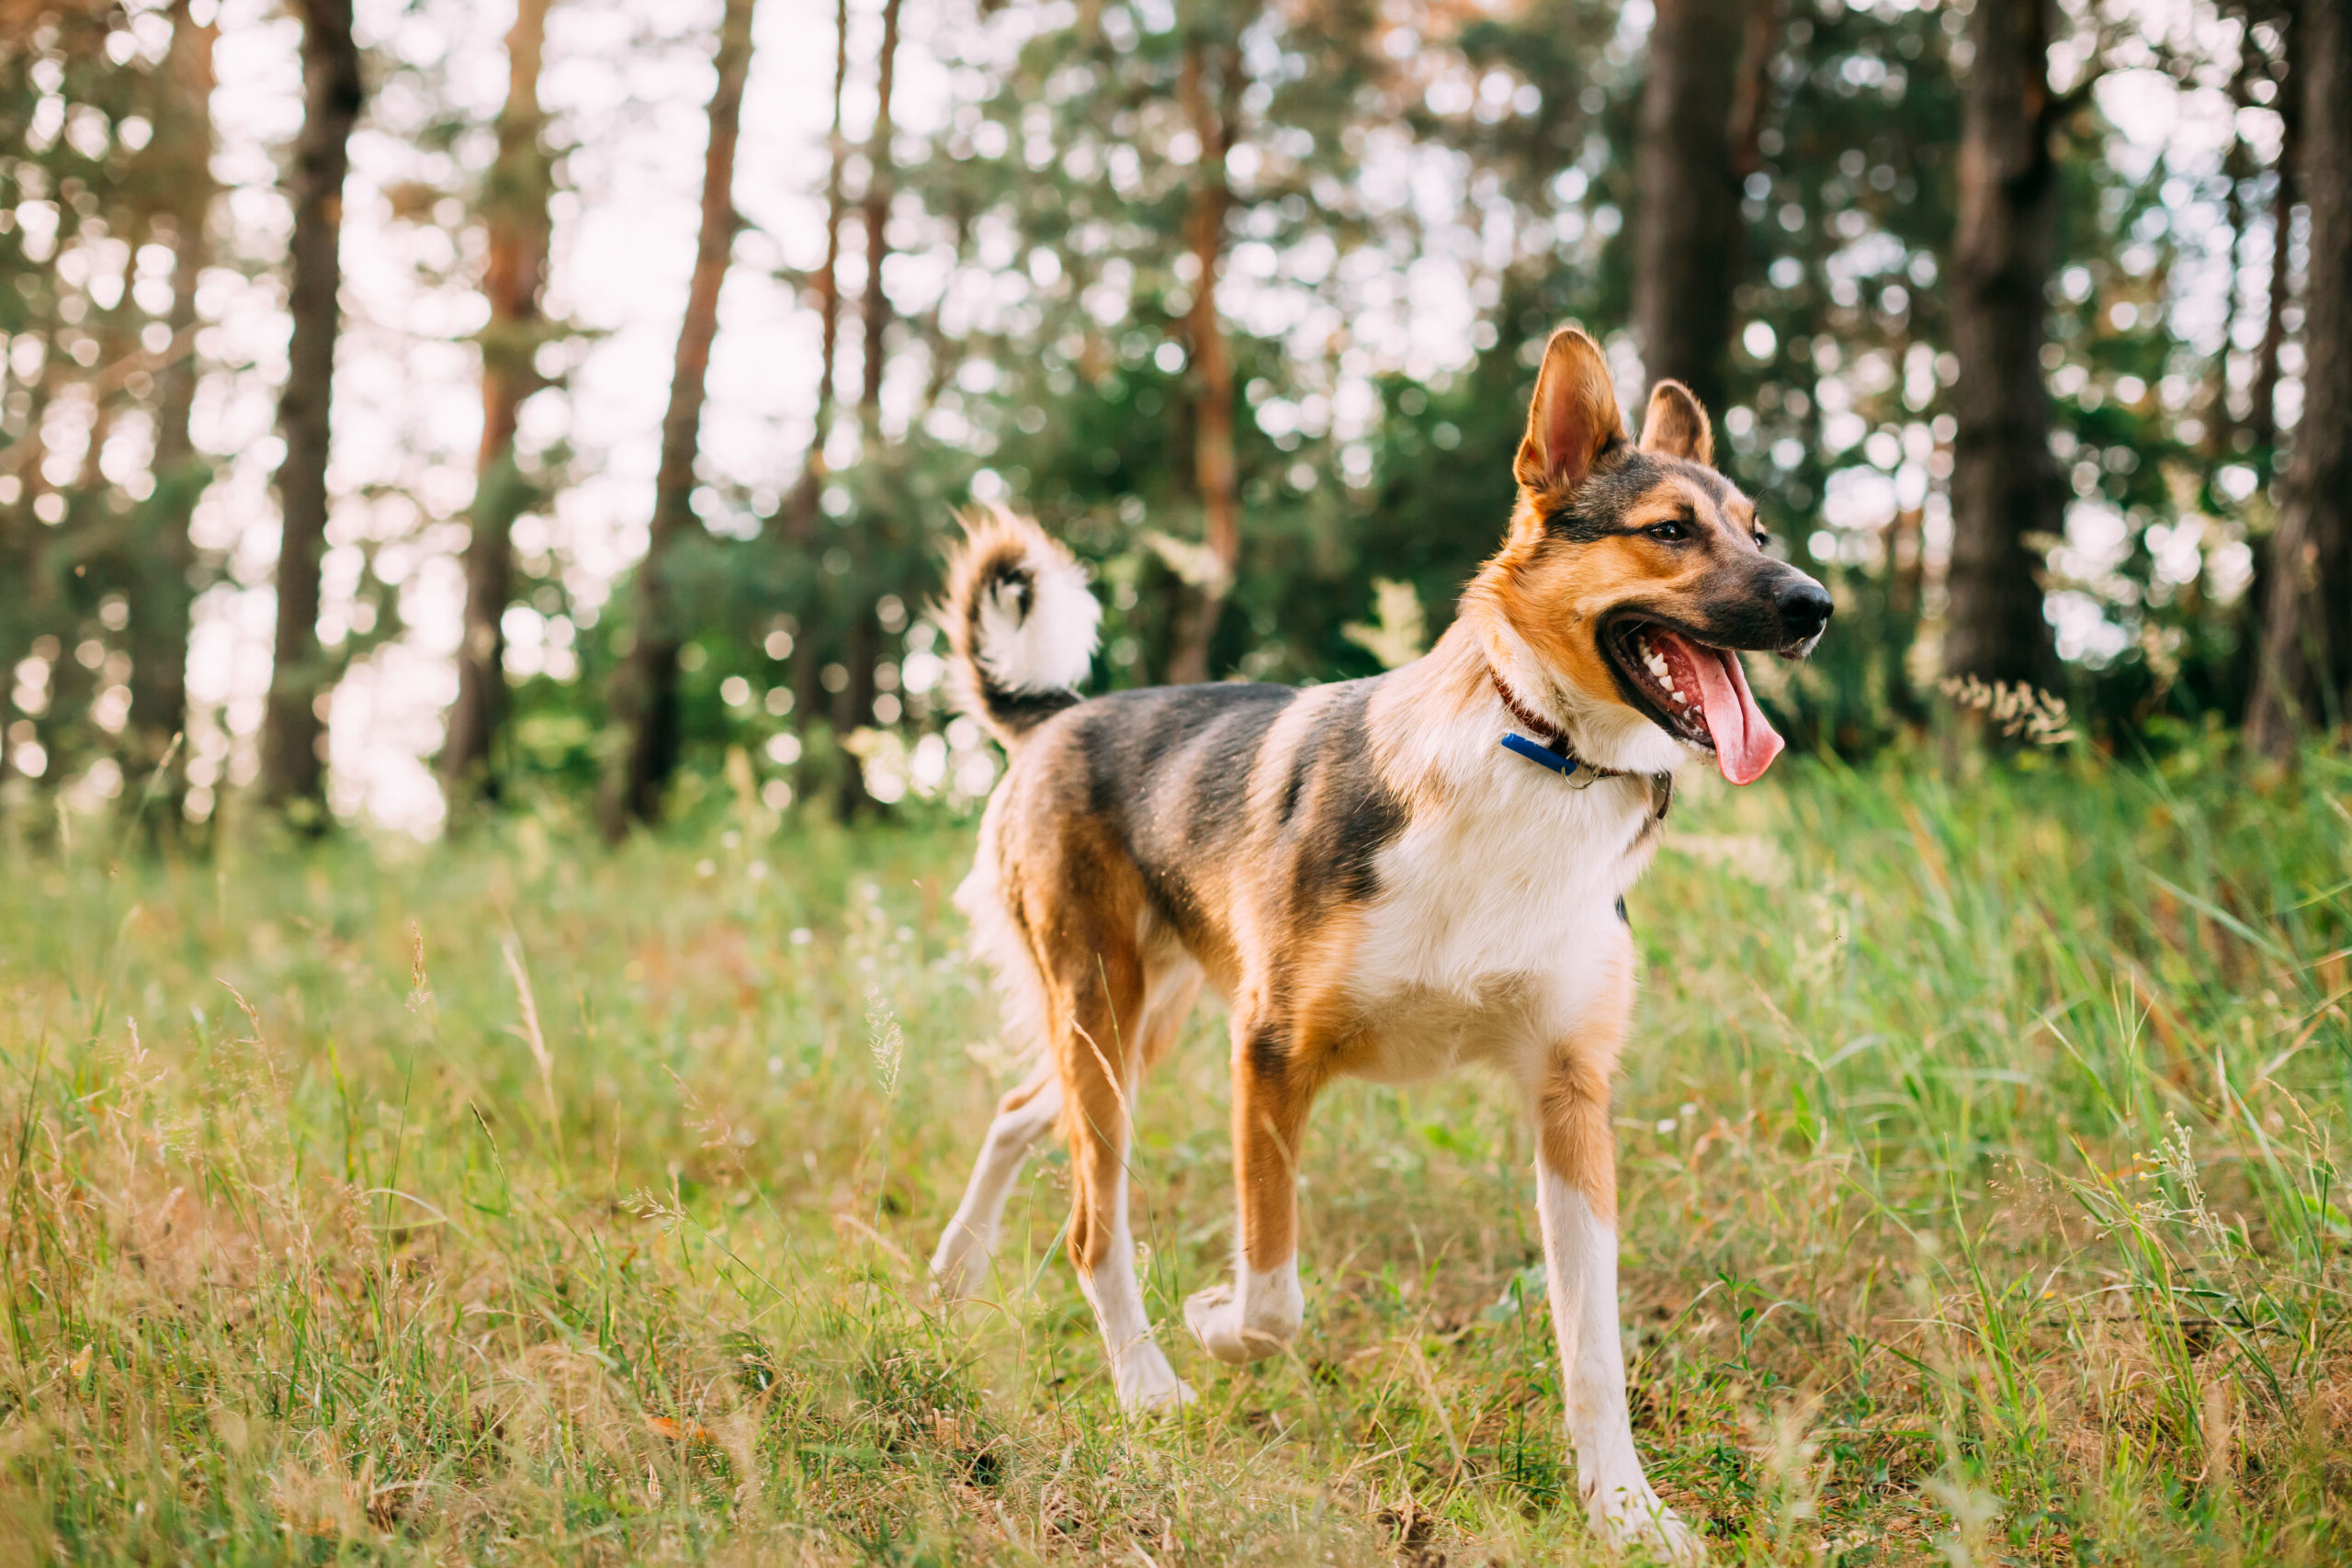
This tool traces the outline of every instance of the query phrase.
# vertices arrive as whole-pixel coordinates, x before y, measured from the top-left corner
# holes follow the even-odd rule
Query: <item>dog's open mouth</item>
[[[1736,785],[1759,778],[1785,745],[1755,702],[1736,652],[1708,644],[1657,621],[1637,616],[1621,616],[1605,626],[1600,638],[1629,701],[1670,734],[1713,752],[1724,776]]]

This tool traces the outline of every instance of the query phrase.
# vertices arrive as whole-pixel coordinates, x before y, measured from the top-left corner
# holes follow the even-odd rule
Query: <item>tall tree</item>
[[[820,352],[813,433],[802,473],[784,520],[785,543],[799,557],[800,579],[805,584],[813,558],[827,466],[824,450],[831,430],[838,389],[838,353],[841,320],[840,260],[847,208],[845,179],[850,147],[843,131],[843,107],[849,71],[847,0],[835,0],[835,62],[828,149],[825,247],[816,283],[820,327]],[[795,713],[803,724],[814,717],[820,661],[818,594],[807,591],[800,596],[800,633],[792,671]]]
[[[1734,297],[1743,268],[1742,182],[1757,166],[1757,140],[1765,104],[1766,70],[1778,29],[1777,0],[1659,0],[1648,46],[1648,73],[1639,112],[1634,174],[1640,205],[1635,216],[1633,322],[1648,377],[1679,378],[1712,410],[1726,403],[1724,370],[1734,326]]]
[[[2247,428],[2258,460],[2268,472],[2274,461],[2278,436],[2276,400],[2281,370],[2281,352],[2288,338],[2287,317],[2292,304],[2291,234],[2298,191],[2299,128],[2301,116],[2299,82],[2283,46],[2275,56],[2284,75],[2283,89],[2276,98],[2282,131],[2273,173],[2273,192],[2270,205],[2271,265],[2265,331],[2257,348],[2250,391]],[[2283,40],[2294,36],[2295,14],[2301,7],[2290,0],[2271,6],[2268,20]],[[2256,46],[2250,35],[2240,46],[2251,55]]]
[[[2248,720],[2249,741],[2271,754],[2285,755],[2303,728],[2345,725],[2352,689],[2352,432],[2346,427],[2352,419],[2352,17],[2342,4],[2312,3],[2298,8],[2290,85],[2299,101],[2299,175],[2310,222],[2309,264],[2304,299],[2303,408],[2294,434],[2285,501],[2268,559],[2259,660]]]
[[[287,450],[276,478],[283,525],[277,572],[277,617],[273,668],[262,733],[262,784],[265,798],[301,818],[322,823],[322,721],[318,710],[327,687],[317,625],[321,592],[320,558],[327,517],[332,384],[339,325],[340,224],[350,135],[365,100],[360,57],[354,35],[352,0],[296,0],[301,20],[305,113],[287,185],[293,209],[288,308],[292,324],[288,378],[280,399],[279,423]]]
[[[2257,346],[2246,425],[2256,448],[2267,463],[2278,441],[2276,401],[2281,376],[2281,355],[2289,335],[2286,322],[2292,302],[2291,234],[2296,199],[2294,114],[2282,115],[2287,129],[2275,171],[2270,222],[2273,247],[2265,330]]]
[[[893,313],[883,279],[890,251],[888,225],[895,187],[893,96],[903,0],[886,0],[876,72],[876,111],[866,145],[867,179],[862,203],[865,235],[865,276],[862,294],[863,357],[859,415],[864,453],[869,460],[882,455],[881,393],[887,364],[887,335]],[[880,630],[875,612],[879,592],[871,547],[886,531],[871,528],[861,531],[862,556],[850,597],[842,655],[847,679],[836,696],[833,728],[839,737],[872,722],[876,694],[876,664],[880,655]],[[870,799],[860,766],[851,761],[837,775],[836,812],[845,820],[866,807]]]
[[[876,109],[866,147],[868,172],[862,205],[865,243],[865,276],[861,302],[864,354],[859,410],[866,441],[878,445],[880,397],[886,364],[885,340],[892,310],[881,278],[889,254],[888,222],[896,183],[892,148],[895,64],[900,39],[901,0],[886,0],[883,14],[883,32],[877,61]]]
[[[2248,137],[2242,129],[2233,136],[2223,159],[2222,173],[2226,190],[2224,204],[2227,242],[2228,277],[2222,314],[2224,339],[2221,352],[2212,356],[2206,396],[2206,446],[2210,453],[2232,451],[2237,430],[2228,401],[2231,365],[2229,338],[2245,309],[2243,257],[2250,221],[2245,189],[2255,172],[2254,154]],[[2251,86],[2259,69],[2259,56],[2250,40],[2241,45],[2238,67],[2233,74],[2230,95],[2234,113],[2241,118],[2255,102]]]
[[[1055,526],[1142,568],[1108,610],[1102,677],[1115,683],[1169,677],[1186,644],[1198,671],[1241,650],[1272,651],[1256,627],[1280,622],[1281,671],[1302,675],[1361,655],[1338,631],[1371,600],[1369,579],[1329,586],[1336,559],[1396,561],[1326,519],[1362,502],[1363,456],[1321,412],[1366,348],[1352,325],[1308,334],[1318,305],[1356,310],[1364,250],[1412,243],[1419,218],[1385,199],[1363,153],[1382,138],[1420,130],[1430,61],[1419,34],[1368,0],[1266,6],[1253,0],[1199,0],[1164,32],[1141,26],[1127,6],[1084,6],[1028,39],[968,116],[947,121],[931,152],[900,173],[958,236],[958,269],[983,268],[1010,229],[1015,265],[1002,285],[1023,306],[978,323],[959,310],[932,317],[940,409],[1000,442],[988,462],[1027,470],[1020,499]],[[1283,259],[1264,283],[1296,302],[1290,333],[1259,337],[1246,321],[1205,312],[1245,236]],[[1211,615],[1188,581],[1212,572],[1211,542],[1235,558]],[[1555,181],[1576,154],[1549,141],[1530,152]],[[1555,125],[1578,116],[1575,89],[1556,96],[1547,84],[1542,100]],[[1564,25],[1543,34],[1566,52],[1607,40]],[[1212,400],[1203,443],[1203,345],[1226,395]],[[932,446],[951,491],[976,465]],[[992,368],[994,389],[978,392],[959,370],[975,359]],[[1220,414],[1230,437],[1235,483],[1220,480]],[[1205,238],[1216,263],[1204,279],[1195,243]],[[1251,506],[1245,551],[1238,502]],[[1187,55],[1199,96],[1186,101]],[[1285,614],[1314,604],[1311,620]]]
[[[2047,682],[2055,666],[2031,536],[2055,535],[2062,525],[2064,489],[2049,446],[2050,400],[2041,360],[2046,332],[2046,289],[2056,243],[2062,183],[2051,143],[2064,102],[2050,87],[2048,74],[2049,0],[1978,0],[1968,20],[1973,53],[1963,85],[1957,231],[1951,259],[1951,341],[1960,369],[1951,404],[1957,425],[1951,490],[1954,528],[1943,661],[1947,672],[1993,681]]]
[[[144,771],[164,766],[157,826],[177,819],[185,762],[184,748],[175,748],[186,722],[186,667],[191,626],[193,548],[188,522],[211,469],[194,446],[190,426],[198,376],[193,352],[198,282],[208,255],[207,223],[215,187],[209,166],[213,140],[209,101],[214,84],[215,24],[194,20],[190,0],[176,0],[171,10],[173,36],[159,80],[155,131],[150,145],[163,210],[171,220],[173,256],[169,360],[158,370],[153,467],[154,481],[142,546],[129,575],[132,762]]]
[[[1234,202],[1227,173],[1242,86],[1238,45],[1195,30],[1186,38],[1179,69],[1178,100],[1198,147],[1184,213],[1184,239],[1195,270],[1185,323],[1193,389],[1193,473],[1204,516],[1203,552],[1196,558],[1175,624],[1167,679],[1179,684],[1209,679],[1211,643],[1238,569],[1240,543],[1238,475],[1234,430],[1233,366],[1216,298],[1224,258],[1227,222]]]
[[[611,706],[622,740],[604,778],[598,799],[598,823],[608,840],[618,841],[633,820],[650,823],[659,818],[662,789],[676,762],[680,725],[678,679],[682,635],[669,577],[673,550],[695,523],[691,502],[709,358],[716,334],[718,300],[740,219],[730,196],[745,85],[752,57],[753,0],[725,0],[716,51],[717,82],[708,107],[708,132],[697,252],[676,352],[670,401],[664,420],[647,552],[637,570],[634,643],[614,675]]]
[[[514,446],[520,405],[539,385],[533,356],[544,337],[539,306],[550,244],[551,163],[545,147],[537,88],[549,0],[520,0],[508,38],[510,89],[498,123],[499,150],[489,175],[483,203],[489,253],[483,286],[492,318],[481,336],[483,423],[465,568],[467,594],[458,659],[459,688],[439,761],[445,790],[453,807],[477,789],[495,790],[490,754],[504,712],[503,618],[513,593],[512,525],[534,494],[517,462]]]

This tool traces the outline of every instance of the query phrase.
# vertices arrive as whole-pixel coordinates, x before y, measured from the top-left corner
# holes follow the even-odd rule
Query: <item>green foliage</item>
[[[1213,649],[1215,668],[1257,679],[1333,679],[1377,668],[1347,629],[1371,611],[1376,579],[1410,582],[1436,630],[1503,525],[1535,349],[1565,320],[1615,333],[1627,314],[1629,237],[1642,209],[1629,156],[1643,73],[1613,6],[1563,0],[1428,36],[1353,10],[1243,27],[1240,140],[1250,150],[1227,231],[1244,533],[1239,575]],[[1183,197],[1193,175],[1175,90],[1183,40],[1241,25],[1219,11],[1112,6],[1011,28],[1024,42],[985,73],[905,183],[952,232],[962,275],[1013,303],[982,313],[940,304],[919,335],[931,382],[918,423],[877,464],[836,477],[832,503],[859,573],[927,592],[936,532],[907,543],[918,475],[941,503],[970,483],[1035,511],[1095,564],[1109,602],[1102,685],[1148,682],[1164,662],[1178,581],[1167,540],[1195,537]],[[1841,604],[1836,630],[1806,668],[1762,672],[1763,699],[1799,744],[1860,756],[1932,719],[1952,428],[1942,405],[1951,371],[1941,273],[1955,223],[1958,12],[1852,8],[1826,0],[1784,16],[1750,176],[1731,406],[1715,411],[1722,463],[1758,496],[1781,548],[1829,579]],[[2075,618],[2075,717],[2105,744],[2163,745],[2242,698],[2243,540],[2267,524],[2264,494],[2214,476],[2240,455],[2200,435],[2222,412],[2217,367],[2183,337],[2164,294],[2187,208],[2214,199],[2154,162],[2110,158],[2116,136],[2085,96],[2064,128],[2068,199],[2052,324],[2063,452],[2097,518],[2052,556],[2052,585]],[[1479,311],[1460,368],[1384,376],[1368,418],[1338,417],[1332,400],[1364,359],[1348,327],[1351,267],[1450,241],[1445,222],[1381,192],[1365,151],[1381,135],[1460,180],[1461,222],[1513,238],[1463,266]]]
[[[1358,638],[1382,581],[1410,584],[1434,635],[1503,525],[1534,354],[1554,326],[1576,320],[1606,338],[1636,398],[1628,318],[1632,237],[1645,209],[1631,157],[1645,72],[1639,22],[1610,0],[1541,0],[1500,10],[1401,14],[1350,0],[1277,9],[1186,3],[986,7],[943,39],[951,100],[930,137],[900,136],[891,231],[917,281],[891,303],[888,430],[836,431],[855,456],[806,493],[769,494],[714,474],[700,497],[708,528],[669,564],[697,654],[682,688],[686,768],[712,789],[732,750],[803,799],[831,798],[867,728],[904,752],[946,720],[935,690],[889,686],[930,650],[922,621],[958,504],[997,499],[1035,511],[1093,566],[1108,606],[1098,688],[1159,680],[1202,520],[1188,316],[1199,284],[1185,223],[1202,157],[1182,86],[1188,51],[1234,128],[1219,298],[1232,356],[1243,547],[1210,660],[1216,674],[1301,682],[1370,672],[1377,661]],[[1934,728],[1952,445],[1946,276],[1953,229],[1964,16],[1954,8],[1798,0],[1781,8],[1748,171],[1728,406],[1714,411],[1720,462],[1758,499],[1781,551],[1828,579],[1841,606],[1833,631],[1805,668],[1759,671],[1759,694],[1798,748],[1859,759]],[[2218,169],[2120,140],[2085,84],[2095,71],[2157,70],[2189,86],[2226,84],[2244,128],[2276,110],[2285,61],[2276,17],[2154,45],[2078,7],[2061,17],[2076,81],[2059,142],[2066,186],[2050,327],[2056,448],[2076,494],[2067,538],[2045,542],[2075,723],[2104,748],[2161,752],[2235,716],[2247,678],[2246,586],[2271,521],[2278,452],[2247,415],[2248,333],[2271,310],[2252,281],[2280,186],[2249,138]],[[129,128],[157,91],[154,13],[62,11],[0,47],[0,204],[24,215],[0,232],[0,329],[10,334],[0,434],[22,438],[73,380],[156,331],[152,289],[109,291],[94,262],[135,241],[165,194]],[[153,568],[140,542],[206,472],[110,479],[91,465],[0,504],[0,664],[40,667],[44,705],[9,712],[0,758],[37,739],[54,784],[129,746],[93,716],[130,643],[108,606]],[[521,561],[517,601],[583,622],[578,669],[526,681],[494,766],[525,797],[588,788],[606,744],[605,688],[634,595],[616,583],[600,623],[560,552],[533,545]],[[481,201],[458,152],[485,130],[455,107],[447,60],[384,59],[378,130],[412,144],[424,178],[390,193],[401,223],[450,234],[435,265],[454,281]],[[442,550],[417,537],[368,540],[342,658],[402,633],[379,548]],[[476,503],[535,525],[574,476],[560,444]],[[1419,314],[1418,267],[1467,301],[1459,341],[1399,343]],[[596,127],[566,123],[542,137],[549,179]],[[151,410],[152,385],[107,392],[104,421]],[[787,729],[800,760],[772,761],[765,749]],[[2215,279],[2226,283],[2227,320],[2206,321]]]

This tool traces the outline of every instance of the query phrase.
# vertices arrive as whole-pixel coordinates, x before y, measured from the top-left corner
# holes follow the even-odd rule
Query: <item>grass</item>
[[[0,837],[10,894],[0,905],[0,1558],[84,1562],[653,1562],[1551,1563],[1600,1558],[1573,1500],[1544,1314],[1525,1132],[1488,1082],[1335,1090],[1313,1123],[1303,1201],[1308,1323],[1294,1357],[1227,1372],[1167,1327],[1229,1247],[1221,1037],[1211,1018],[1144,1092],[1136,1178],[1149,1294],[1199,1409],[1163,1425],[1123,1421],[1057,1238],[1067,1201],[1060,1155],[1034,1162],[1013,1201],[997,1303],[943,1318],[919,1276],[1011,1064],[946,897],[967,860],[968,828],[938,822],[847,834],[715,805],[703,829],[607,855],[560,818],[515,817],[435,849],[226,840],[209,860],[121,856],[98,823]],[[2158,771],[2041,756],[2018,764],[1788,765],[1752,791],[1692,790],[1632,912],[1648,977],[1618,1108],[1636,1431],[1661,1493],[1711,1529],[1719,1562],[2331,1562],[2352,1553],[2352,1224],[2338,1172],[2352,1078],[2352,767],[2316,755],[2283,776],[2190,751]]]

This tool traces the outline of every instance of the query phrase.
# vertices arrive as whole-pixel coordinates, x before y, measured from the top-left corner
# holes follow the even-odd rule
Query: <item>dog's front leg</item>
[[[1595,1529],[1613,1544],[1645,1540],[1680,1561],[1694,1562],[1703,1555],[1696,1535],[1659,1499],[1645,1475],[1631,1431],[1619,1321],[1614,1146],[1609,1114],[1609,1079],[1623,1026],[1606,1037],[1568,1042],[1551,1055],[1537,1089],[1538,1194],[1551,1309],[1566,1404],[1568,1436],[1577,1459],[1580,1492]]]
[[[1238,1228],[1234,1283],[1207,1288],[1188,1298],[1184,1308],[1188,1325],[1205,1349],[1219,1360],[1237,1364],[1270,1357],[1288,1348],[1302,1324],[1304,1304],[1296,1264],[1296,1177],[1299,1148],[1315,1087],[1294,1055],[1284,1049],[1285,1032],[1268,1021],[1236,1016],[1233,1028],[1233,1136]]]

